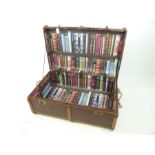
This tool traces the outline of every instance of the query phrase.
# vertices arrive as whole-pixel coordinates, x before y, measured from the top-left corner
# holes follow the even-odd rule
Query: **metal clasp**
[[[103,112],[100,110],[96,110],[95,109],[94,114],[98,115],[103,116]]]
[[[38,102],[38,103],[42,105],[46,105],[46,101],[40,99]]]

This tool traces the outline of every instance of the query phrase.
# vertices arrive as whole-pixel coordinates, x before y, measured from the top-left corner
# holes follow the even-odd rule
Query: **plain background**
[[[126,135],[145,134],[150,135],[155,134],[155,104],[154,100],[155,94],[155,22],[155,15],[153,9],[153,2],[149,1],[103,1],[99,0],[85,1],[80,0],[76,1],[67,0],[63,1],[52,1],[48,0],[40,1],[20,1],[16,0],[12,1],[6,0],[0,2],[0,70],[1,74],[0,79],[1,82],[0,87],[1,100],[0,105],[0,134],[1,154],[67,154],[78,154],[115,153],[134,153],[146,153],[151,154],[152,149],[151,140],[140,136],[136,139],[132,136],[123,136]],[[121,101],[123,108],[120,109],[120,113],[115,130],[113,131],[103,128],[77,123],[73,123],[63,120],[55,118],[32,114],[27,101],[27,96],[35,86],[36,82],[42,79],[43,59],[45,51],[45,47],[42,28],[46,25],[56,26],[60,24],[63,26],[81,26],[104,27],[107,25],[111,28],[121,28],[126,27],[128,31],[121,68],[119,76],[119,86],[123,94]],[[49,69],[46,58],[45,69],[45,75]]]

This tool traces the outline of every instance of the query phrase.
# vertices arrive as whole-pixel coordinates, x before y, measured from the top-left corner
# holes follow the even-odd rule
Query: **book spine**
[[[56,33],[52,33],[52,39],[53,47],[53,51],[54,53],[57,52],[57,34]]]
[[[108,49],[108,53],[106,54],[110,55],[111,46],[112,42],[112,36],[113,35],[109,34],[109,40]]]
[[[67,70],[70,71],[72,66],[71,57],[72,56],[67,56],[68,62],[67,60],[68,63]]]
[[[92,108],[93,107],[97,107],[97,93],[93,93],[91,103]]]
[[[114,64],[114,76],[118,75],[117,74],[118,63],[118,59],[115,59]]]
[[[86,106],[88,95],[88,93],[84,93],[84,94],[81,105]]]
[[[69,52],[72,52],[72,35],[71,31],[68,31],[68,35],[69,45]]]
[[[80,35],[80,53],[83,53],[83,49],[84,51],[83,46],[83,42],[84,38],[83,33],[78,34]]]
[[[115,66],[114,62],[111,62],[110,65],[109,76],[113,77],[114,76],[115,76],[114,70],[115,72],[114,68],[115,70]]]
[[[86,106],[88,106],[90,101],[91,93],[90,91],[88,94],[88,95],[86,103]]]
[[[102,50],[101,54],[104,55],[105,51],[105,35],[103,35],[102,38]]]
[[[51,90],[52,88],[52,86],[49,86],[47,90],[46,88],[46,90],[42,95],[43,98],[45,99]]]
[[[61,100],[64,95],[65,94],[67,90],[65,89],[64,88],[61,94],[58,98],[58,100]]]
[[[92,53],[95,54],[96,41],[96,36],[97,35],[93,34],[93,42],[92,40],[93,47],[92,45],[93,50]]]
[[[107,60],[106,67],[106,72],[105,70],[106,75],[109,75],[110,67],[110,63],[112,62],[108,61]]]
[[[78,33],[74,33],[75,37],[75,52],[78,53],[79,53],[79,38]]]
[[[91,76],[91,89],[95,89],[96,87],[96,76]]]
[[[104,55],[108,55],[109,43],[110,36],[109,33],[106,33],[105,40],[105,44]]]
[[[65,52],[70,52],[69,45],[69,39],[68,34],[66,34],[64,35],[65,43]]]
[[[91,75],[88,75],[88,80],[87,85],[87,89],[91,89]]]
[[[62,47],[61,36],[60,34],[57,34],[57,49],[60,53],[62,51]]]
[[[110,56],[114,55],[113,54],[114,46],[116,35],[112,35],[112,41],[110,49]]]
[[[113,56],[118,56],[119,48],[119,44],[121,39],[120,35],[116,35],[115,43]]]
[[[80,96],[80,98],[78,104],[81,105],[84,94],[84,92],[82,92]]]
[[[65,52],[65,43],[64,34],[61,34],[61,38],[62,46],[62,51]]]
[[[98,106],[97,104],[98,108],[103,108],[103,104],[104,94],[99,94]]]
[[[95,54],[97,55],[100,55],[100,51],[101,41],[101,34],[96,34],[96,47],[95,52],[96,50]]]
[[[88,51],[88,33],[86,33],[86,34],[85,47],[85,52],[87,55]]]
[[[53,100],[57,100],[62,92],[63,89],[62,88],[58,88],[58,89],[54,97],[53,96]]]

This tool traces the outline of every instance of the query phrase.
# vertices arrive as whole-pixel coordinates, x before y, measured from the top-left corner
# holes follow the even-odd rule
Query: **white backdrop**
[[[120,153],[125,151],[129,145],[138,150],[144,149],[143,153],[151,153],[150,146],[147,148],[142,138],[138,138],[141,142],[141,146],[136,146],[137,142],[131,138],[132,144],[129,143],[124,136],[117,137],[111,140],[112,137],[105,136],[105,134],[111,135],[122,134],[155,134],[155,112],[154,114],[155,104],[154,100],[155,92],[155,42],[155,24],[153,8],[153,2],[149,1],[145,2],[133,1],[111,1],[105,2],[100,0],[84,1],[80,0],[76,1],[67,0],[63,1],[52,1],[48,0],[40,1],[10,1],[6,0],[0,2],[0,68],[1,74],[0,79],[1,83],[0,88],[1,97],[0,108],[0,141],[2,148],[3,154],[8,154],[12,153],[21,154],[36,153],[40,154],[47,153],[69,153],[73,152],[76,154],[85,153],[100,153],[102,147],[106,153],[110,151],[113,153],[117,151]],[[32,114],[26,99],[27,96],[34,87],[36,82],[42,78],[42,72],[43,58],[45,51],[45,47],[42,29],[45,24],[53,26],[60,24],[63,26],[81,26],[104,27],[107,25],[111,28],[119,28],[126,27],[128,31],[126,41],[125,49],[119,76],[119,86],[123,92],[123,96],[121,102],[123,106],[120,110],[120,115],[115,130],[111,131],[103,128],[77,123],[71,123],[67,121],[55,118]],[[117,144],[122,142],[127,144],[122,150]],[[46,58],[45,73],[49,70]],[[112,145],[115,149],[111,149]],[[127,153],[131,153],[130,149]]]

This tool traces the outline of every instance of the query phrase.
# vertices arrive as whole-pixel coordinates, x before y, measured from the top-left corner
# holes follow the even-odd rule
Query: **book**
[[[101,34],[96,34],[96,46],[95,53],[96,55],[100,55],[101,41]]]
[[[99,98],[97,106],[99,108],[103,108],[104,95],[105,94],[99,94]]]
[[[87,55],[88,51],[88,43],[89,45],[88,40],[89,36],[88,35],[90,34],[86,33],[86,34],[85,38],[86,36],[85,42],[85,52]]]
[[[55,33],[50,34],[52,35],[52,40],[53,52],[57,52],[57,34]]]
[[[113,62],[110,63],[109,72],[109,76],[114,77],[115,75],[115,63]]]
[[[114,55],[113,54],[114,48],[115,43],[116,35],[112,35],[112,41],[110,49],[110,56]]]
[[[106,33],[105,38],[105,44],[104,48],[105,46],[104,51],[104,55],[108,55],[109,46],[110,34],[108,33]]]
[[[114,76],[118,75],[117,74],[118,61],[118,59],[115,59],[114,64]]]
[[[106,69],[105,73],[108,75],[109,75],[110,69],[110,63],[112,63],[108,60],[106,63]]]
[[[121,41],[121,36],[120,35],[116,35],[115,43],[114,48],[113,56],[118,56],[119,49],[120,39]]]
[[[86,106],[88,106],[90,101],[91,93],[90,91],[89,91],[86,103]]]
[[[81,105],[82,104],[82,100],[84,95],[84,92],[82,92],[80,96],[80,98],[78,104]]]
[[[69,46],[69,51],[67,52],[72,52],[72,35],[71,31],[68,31],[68,40],[69,44],[68,42]]]

